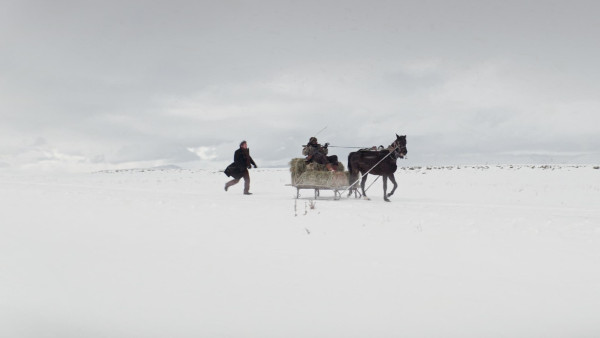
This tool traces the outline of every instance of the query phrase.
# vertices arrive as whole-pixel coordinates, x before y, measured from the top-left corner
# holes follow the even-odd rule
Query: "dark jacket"
[[[327,146],[323,146],[319,144],[309,144],[304,147],[302,152],[304,156],[312,157],[313,156],[317,153],[322,153],[320,154],[326,155],[328,154],[328,150]]]
[[[240,148],[234,152],[234,163],[239,167],[245,169],[249,169],[253,164],[256,168],[256,165],[249,153],[249,149]]]
[[[249,153],[249,149],[240,148],[234,152],[234,162],[229,165],[224,172],[227,176],[231,176],[236,179],[243,177],[244,173],[247,172],[247,169],[250,169],[252,165],[256,168],[256,164],[252,158]]]

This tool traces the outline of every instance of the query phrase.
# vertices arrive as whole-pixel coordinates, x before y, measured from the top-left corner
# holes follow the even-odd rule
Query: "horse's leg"
[[[390,197],[393,195],[397,187],[397,183],[395,179],[393,172],[389,177],[391,182],[392,182],[394,186],[392,190],[387,196]]]
[[[358,192],[358,183],[357,185],[359,172],[358,167],[358,162],[357,164],[354,158],[355,158],[356,153],[350,153],[348,157],[349,184],[351,185],[349,188],[348,196],[349,198],[354,190],[355,195],[355,199]]]
[[[361,187],[363,196],[365,199],[369,199],[368,198],[365,191],[365,185],[368,175],[369,174],[364,174],[361,181]]]
[[[354,191],[355,197],[356,198],[358,194],[358,173],[359,175],[358,169],[355,174],[353,171],[350,171],[349,178],[349,186],[348,191],[349,189],[348,196],[346,197],[350,197]]]
[[[387,189],[387,181],[388,177],[385,173],[383,176],[383,183],[384,199],[386,202],[390,202],[389,201],[387,194],[386,195]]]

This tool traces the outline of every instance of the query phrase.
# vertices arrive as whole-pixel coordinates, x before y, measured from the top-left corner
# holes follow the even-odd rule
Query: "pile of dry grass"
[[[307,164],[304,158],[293,158],[290,163],[290,168],[292,181],[292,185],[305,185],[312,186],[335,187],[348,186],[349,172],[344,172],[344,168],[343,164],[339,163],[337,172],[332,172],[328,171],[325,165],[314,163]]]

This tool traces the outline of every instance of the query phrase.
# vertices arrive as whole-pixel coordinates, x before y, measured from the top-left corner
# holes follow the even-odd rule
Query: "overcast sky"
[[[231,161],[241,139],[247,140],[258,166],[286,165],[291,158],[301,156],[301,145],[323,128],[318,141],[341,146],[389,145],[397,133],[408,137],[408,164],[432,163],[567,162],[599,162],[600,146],[600,1],[453,1],[449,0],[387,1],[270,1],[52,1],[0,0],[0,168],[58,168],[90,170],[175,164],[199,168],[220,166]],[[332,147],[331,152],[345,159],[348,149]]]

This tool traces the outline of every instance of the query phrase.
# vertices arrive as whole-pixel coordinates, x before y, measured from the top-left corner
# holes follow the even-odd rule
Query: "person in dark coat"
[[[233,179],[225,184],[225,192],[230,187],[238,183],[242,177],[244,179],[244,194],[249,195],[253,194],[249,192],[250,182],[250,178],[248,169],[251,169],[251,167],[257,168],[256,164],[250,155],[248,147],[246,141],[242,141],[238,150],[235,151],[234,156],[234,162],[228,166],[225,171],[225,175],[233,177]]]
[[[320,145],[315,137],[311,137],[308,144],[303,148],[303,155],[306,156],[306,163],[314,162],[325,165],[329,171],[335,171],[334,165],[336,168],[338,164],[338,160],[337,155],[327,156],[328,152],[328,143],[325,143],[325,145]]]

